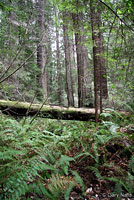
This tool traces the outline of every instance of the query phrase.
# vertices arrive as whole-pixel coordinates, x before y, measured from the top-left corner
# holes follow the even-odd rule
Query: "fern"
[[[119,123],[122,118],[123,121],[124,118],[121,113],[115,110],[110,108],[106,108],[105,111],[107,112],[107,111],[111,113],[102,113],[99,115],[102,116],[106,118],[106,119],[109,118],[114,122],[117,123]]]
[[[77,182],[75,180],[68,176],[59,176],[57,173],[56,175],[52,175],[52,176],[49,180],[49,184],[47,185],[48,189],[51,193],[53,195],[53,199],[55,199],[59,200],[60,196],[64,194],[65,200],[68,200],[69,198],[70,193],[74,186],[77,186]]]
[[[62,194],[66,193],[65,194],[65,199],[69,198],[69,194],[76,183],[72,180],[64,176],[63,174],[68,174],[69,163],[74,160],[74,159],[63,154],[57,149],[61,148],[68,149],[66,145],[66,141],[69,142],[71,134],[65,136],[66,129],[63,130],[63,135],[60,136],[55,133],[51,133],[50,131],[46,131],[40,132],[36,129],[36,130],[31,128],[33,127],[29,124],[30,120],[25,120],[25,124],[12,119],[5,119],[5,124],[1,120],[0,127],[0,164],[0,198],[5,199],[19,199],[24,196],[28,193],[34,191],[34,196],[37,192],[37,195],[42,195],[46,196],[46,199],[54,199],[54,195],[50,189],[52,187],[58,190],[65,184],[66,190],[63,190]],[[49,189],[44,187],[44,181],[49,177],[51,180],[51,187],[49,184]],[[58,175],[60,178],[56,177],[57,186],[54,186],[54,177],[56,173],[60,173]],[[65,178],[61,179],[61,174]],[[34,184],[36,182],[36,190]]]
[[[130,170],[133,174],[134,172],[134,155],[133,155],[130,160],[129,163],[128,168],[129,166],[129,172]]]
[[[134,112],[134,105],[132,104],[123,103],[123,104],[128,110],[129,111],[133,114]]]
[[[81,177],[78,173],[77,171],[71,171],[71,172],[74,176],[75,181],[82,187],[82,191],[84,194],[85,190],[85,185]]]
[[[59,161],[59,165],[63,170],[66,175],[68,175],[68,169],[70,161],[74,161],[74,158],[64,155],[61,155],[61,157]]]
[[[117,120],[113,117],[111,121],[103,121],[103,123],[98,125],[98,129],[97,132],[94,123],[78,122],[71,122],[35,119],[34,123],[30,124],[32,118],[25,118],[25,124],[23,120],[17,121],[12,118],[7,119],[3,114],[0,123],[0,198],[4,200],[9,199],[30,199],[30,195],[34,195],[35,199],[55,200],[59,200],[61,196],[68,200],[73,187],[81,187],[84,195],[85,189],[84,182],[77,171],[71,171],[70,167],[70,163],[82,162],[89,157],[95,162],[94,166],[88,166],[96,175],[97,179],[107,180],[115,182],[117,186],[121,186],[121,188],[125,188],[128,192],[132,192],[133,188],[133,172],[134,174],[133,165],[133,156],[129,163],[129,173],[124,173],[122,177],[103,177],[101,171],[100,163],[108,167],[106,152],[107,152],[107,144],[109,144],[118,138],[122,137],[122,133],[119,132],[119,126]],[[105,156],[102,163],[99,159]],[[117,113],[110,113],[110,115],[115,116]],[[133,155],[133,149],[131,145],[131,152]],[[113,166],[110,164],[109,168]],[[129,182],[131,182],[131,188],[129,183]]]

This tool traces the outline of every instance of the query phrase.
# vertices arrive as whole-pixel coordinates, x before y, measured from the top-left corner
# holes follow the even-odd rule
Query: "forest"
[[[0,0],[0,123],[0,200],[40,200],[125,200],[134,199],[134,69],[134,0]]]

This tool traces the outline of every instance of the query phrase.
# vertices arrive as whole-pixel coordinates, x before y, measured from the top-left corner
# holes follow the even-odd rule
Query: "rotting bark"
[[[71,108],[73,107],[68,108],[56,106],[46,105],[43,106],[40,104],[31,104],[26,102],[10,101],[0,100],[0,111],[1,109],[4,114],[6,114],[20,117],[25,116],[34,116],[38,111],[38,117],[54,119],[70,120],[74,120],[87,121],[95,118],[94,109],[76,108]],[[42,108],[40,107],[42,106]],[[41,108],[41,111],[40,109]]]
[[[38,117],[63,120],[75,120],[84,121],[95,120],[95,109],[78,108],[70,107],[69,108],[65,107],[56,106],[48,105],[37,104],[33,104],[26,102],[12,101],[0,100],[0,110],[5,114],[6,114],[19,117],[28,116],[36,116],[37,112],[38,113]],[[127,116],[131,115],[131,113],[123,111],[120,111],[121,114]],[[108,112],[112,112],[109,110],[105,111]],[[100,113],[100,110],[97,111]]]

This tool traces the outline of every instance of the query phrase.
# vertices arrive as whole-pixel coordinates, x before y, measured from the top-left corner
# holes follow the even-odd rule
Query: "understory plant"
[[[78,178],[78,174],[72,172],[72,176],[69,175],[69,164],[75,159],[64,154],[69,148],[66,144],[70,141],[71,134],[67,133],[67,129],[63,128],[62,132],[59,136],[58,129],[56,135],[55,132],[47,130],[42,127],[35,129],[38,124],[38,119],[32,126],[30,122],[32,119],[28,118],[24,125],[23,120],[19,121],[11,118],[8,118],[1,114],[0,129],[0,199],[27,199],[34,194],[34,198],[41,199],[59,199],[63,195],[65,199],[69,199],[69,195],[72,189],[79,184]]]
[[[59,200],[62,198],[68,200],[72,190],[76,188],[80,189],[82,195],[85,195],[86,189],[86,184],[82,177],[82,170],[78,169],[79,164],[85,162],[87,166],[84,166],[88,173],[94,173],[96,181],[109,181],[114,183],[114,187],[113,192],[120,188],[120,191],[124,190],[132,195],[134,186],[134,174],[133,164],[134,160],[133,135],[121,130],[127,130],[123,127],[128,127],[128,121],[119,114],[115,112],[111,113],[103,114],[103,119],[96,130],[94,122],[61,121],[57,120],[42,119],[38,118],[31,125],[31,118],[21,119],[16,120],[10,117],[5,116],[1,114],[0,127],[0,198],[4,200],[9,199],[42,199]],[[122,159],[126,159],[126,168],[122,164]],[[114,162],[115,159],[115,162],[118,156],[119,164]],[[87,160],[91,161],[87,164]],[[76,169],[74,171],[74,165]],[[108,173],[110,170],[111,174]]]

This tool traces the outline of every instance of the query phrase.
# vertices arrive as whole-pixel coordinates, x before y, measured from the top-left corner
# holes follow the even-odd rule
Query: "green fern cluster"
[[[115,188],[125,188],[128,192],[132,193],[133,189],[134,176],[133,163],[134,162],[133,155],[133,149],[130,142],[130,146],[125,146],[122,141],[127,139],[128,137],[127,133],[120,132],[119,118],[123,119],[119,114],[115,117],[116,113],[114,111],[114,118],[112,113],[107,113],[112,120],[107,121],[103,120],[101,124],[99,124],[97,130],[94,123],[69,121],[69,122],[45,119],[35,119],[34,123],[31,124],[31,119],[27,118],[18,121],[1,115],[0,126],[0,198],[4,200],[9,199],[19,199],[17,200],[26,199],[31,199],[31,195],[35,199],[58,200],[63,196],[67,200],[68,200],[73,187],[80,187],[83,194],[85,193],[85,184],[77,171],[72,171],[70,167],[70,163],[74,163],[76,165],[82,161],[86,160],[90,157],[93,161],[89,166],[86,166],[87,170],[91,170],[96,176],[97,180],[107,180],[115,182]],[[116,166],[116,177],[103,176],[101,169],[106,168],[113,170],[113,164],[109,162],[107,145],[115,144],[121,147],[122,151],[130,151],[132,156],[130,160],[128,172],[123,171],[120,167]],[[131,181],[131,188],[128,186]],[[102,114],[106,118],[107,114]],[[130,140],[134,140],[132,136]]]
[[[39,179],[42,179],[39,172],[45,170],[54,170],[54,168],[50,165],[46,164],[45,155],[42,156],[41,149],[39,146],[40,141],[39,138],[39,133],[35,137],[35,132],[31,132],[30,130],[27,132],[28,125],[22,127],[21,123],[17,122],[16,120],[6,119],[3,123],[3,120],[1,124],[0,139],[1,142],[0,147],[0,186],[1,184],[0,191],[0,197],[3,199],[20,199],[21,196],[27,194],[25,193],[29,191],[29,185],[33,183],[35,181]]]
[[[19,121],[6,117],[2,115],[0,123],[0,198],[4,200],[9,199],[25,199],[25,196],[32,194],[37,195],[37,198],[54,199],[61,194],[64,194],[65,190],[67,189],[65,196],[67,200],[72,189],[77,183],[72,179],[68,178],[69,169],[69,163],[74,160],[73,158],[63,154],[70,148],[66,144],[68,143],[72,133],[66,134],[67,129],[63,128],[61,135],[51,132],[47,130],[42,127],[41,130],[35,129],[39,121],[37,121],[31,126],[29,117],[23,124],[23,120]],[[50,183],[45,188],[46,180],[50,179]]]

